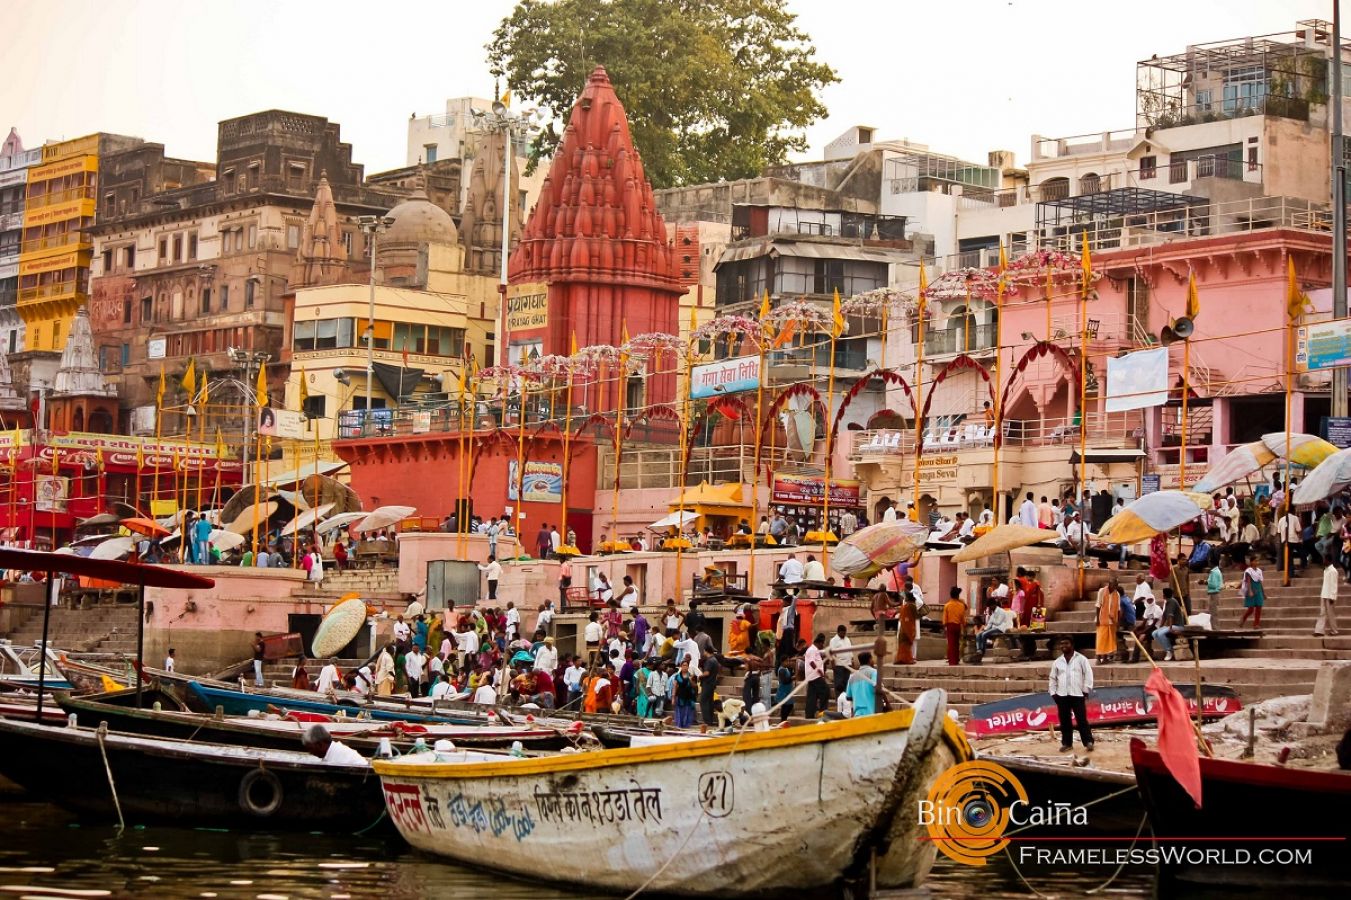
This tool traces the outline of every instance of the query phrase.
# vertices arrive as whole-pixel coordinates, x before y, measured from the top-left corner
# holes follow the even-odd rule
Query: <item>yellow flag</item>
[[[221,429],[217,426],[216,433],[216,440],[215,444],[216,458],[218,461],[226,458],[228,452],[223,440]]]
[[[503,94],[501,98],[500,98],[503,105],[509,107],[511,102],[511,93],[509,87]]]
[[[105,463],[101,446],[96,446],[95,454],[96,464],[96,468],[99,470],[103,470]]]
[[[691,340],[698,327],[697,312],[697,307],[691,306],[690,314],[689,337]]]
[[[265,364],[260,363],[256,385],[256,405],[260,408],[267,405],[267,384]]]
[[[770,297],[768,291],[766,290],[763,296],[759,312],[762,323],[767,320],[770,314]]]
[[[300,410],[304,411],[309,397],[309,393],[306,374],[303,365],[300,371],[299,386],[299,402]]]
[[[576,335],[574,330],[571,335],[569,355],[574,356],[577,354],[579,349]]]
[[[630,343],[630,337],[627,328],[626,321],[623,321],[621,326],[622,330],[621,342],[625,347]]]
[[[138,471],[144,467],[144,456],[143,445],[138,444],[136,450],[136,464]]]
[[[1093,279],[1091,255],[1087,234],[1087,231],[1081,233],[1081,242],[1082,290],[1086,297]]]
[[[190,359],[181,381],[181,385],[188,395],[190,400],[196,393],[196,379],[195,360]]]
[[[180,470],[180,457],[179,448],[175,447],[173,450],[172,459],[172,466],[175,471]]]
[[[997,284],[996,305],[1001,306],[1006,288],[1006,282],[1005,275],[1008,264],[1007,255],[1002,239],[999,244],[999,264],[998,266],[999,276]]]
[[[922,317],[927,301],[928,281],[924,264],[922,257],[919,262],[918,306],[918,314]]]
[[[59,469],[60,455],[60,448],[54,448],[53,450],[51,471],[53,475],[57,474]]]
[[[200,405],[204,408],[206,407],[209,401],[209,381],[204,372],[202,379]]]
[[[164,397],[166,389],[166,374],[163,362],[161,365],[159,381],[156,396],[156,406],[162,409]]]
[[[1292,256],[1287,256],[1287,263],[1288,274],[1287,281],[1287,314],[1291,320],[1295,320],[1303,313],[1306,302],[1306,296],[1300,291]]]
[[[1185,316],[1194,320],[1198,315],[1200,310],[1199,299],[1194,271],[1189,276],[1188,291],[1185,312]]]
[[[838,338],[846,329],[846,322],[841,309],[841,301],[838,289],[833,292],[833,314],[831,330],[831,337]]]

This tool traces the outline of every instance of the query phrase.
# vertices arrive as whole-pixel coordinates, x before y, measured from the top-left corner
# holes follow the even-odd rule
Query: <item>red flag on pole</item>
[[[1186,702],[1167,678],[1162,669],[1155,668],[1146,682],[1144,690],[1157,696],[1158,703],[1155,712],[1158,724],[1158,752],[1168,771],[1191,797],[1199,809],[1202,804],[1202,784],[1196,739]]]

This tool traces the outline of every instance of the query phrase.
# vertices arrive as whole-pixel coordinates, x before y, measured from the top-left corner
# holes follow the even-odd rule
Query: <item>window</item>
[[[242,228],[236,228],[234,231],[234,249],[238,252],[243,250],[243,240],[244,236]]]
[[[60,349],[61,322],[54,322],[52,328],[52,335],[51,348],[54,350]]]
[[[133,270],[135,266],[136,249],[135,245],[130,245],[125,248],[125,265],[128,270]]]
[[[338,339],[338,326],[340,320],[334,319],[318,320],[315,324],[315,336],[314,345],[315,349],[333,349],[339,346]]]
[[[304,163],[293,162],[288,164],[287,169],[287,184],[288,188],[298,190],[303,189],[306,171],[306,167]]]
[[[423,352],[422,347],[425,338],[424,326],[407,323],[393,323],[393,338],[392,349],[397,352],[407,351],[419,353]]]
[[[159,241],[159,261],[162,263],[168,259],[168,241],[167,237],[161,237]]]
[[[110,216],[114,214],[115,210],[115,193],[111,192],[104,194],[103,215]]]
[[[300,226],[296,224],[287,224],[286,229],[286,234],[287,248],[293,250],[298,248],[300,243]]]
[[[342,241],[345,251],[346,257],[350,259],[353,258],[353,233],[349,231],[342,233]]]
[[[109,369],[108,359],[110,347],[101,345],[98,349],[98,363],[100,371],[107,372]]]
[[[132,304],[130,300],[123,300],[123,324],[132,324]]]
[[[188,233],[187,250],[187,258],[190,260],[196,260],[198,251],[198,235],[196,231]]]
[[[225,285],[221,287],[220,304],[220,311],[227,312],[229,305],[229,285]]]
[[[1212,91],[1209,89],[1196,90],[1196,104],[1198,111],[1205,113],[1212,111]]]
[[[1258,167],[1258,146],[1249,146],[1247,149],[1247,167],[1249,171],[1255,171]]]
[[[307,418],[324,418],[326,415],[326,395],[320,394],[311,394],[305,398],[302,411]]]
[[[11,330],[9,333],[8,351],[11,355],[17,352],[17,330]]]
[[[202,288],[201,301],[201,312],[205,314],[211,312],[211,288],[207,287]]]
[[[316,331],[317,321],[296,321],[293,326],[293,351],[300,352],[313,350]]]
[[[425,162],[429,164],[437,161],[437,157],[438,149],[436,144],[432,143],[433,144],[425,144],[424,147]]]
[[[248,225],[248,246],[251,250],[256,248],[257,242],[257,225]]]
[[[222,180],[226,193],[233,193],[235,189],[235,172],[233,168],[229,168],[223,173]]]
[[[175,235],[173,238],[173,262],[181,262],[183,258],[183,239],[182,235]]]
[[[110,250],[104,250],[102,254],[102,274],[109,274],[113,269],[113,259],[114,251]]]
[[[1223,97],[1223,112],[1228,113],[1236,113],[1260,109],[1268,92],[1268,84],[1265,70],[1261,65],[1237,67],[1224,72]]]
[[[124,368],[130,363],[130,344],[125,342],[121,344],[121,364]]]
[[[254,306],[256,286],[257,283],[251,278],[245,280],[245,308],[251,308]]]
[[[141,306],[140,319],[142,324],[152,322],[153,320],[153,303],[152,298],[147,296],[141,299]]]

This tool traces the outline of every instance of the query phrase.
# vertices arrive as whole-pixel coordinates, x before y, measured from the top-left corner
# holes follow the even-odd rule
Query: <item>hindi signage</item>
[[[1297,329],[1295,366],[1298,372],[1306,372],[1351,365],[1351,319],[1341,319],[1302,326]]]
[[[509,289],[507,299],[506,329],[508,333],[542,329],[548,327],[548,301],[547,284],[524,284],[515,286]]]
[[[561,503],[562,487],[562,463],[542,461],[526,461],[523,483],[524,501],[532,502]],[[517,500],[517,460],[509,460],[508,475],[508,499]]]
[[[775,474],[772,485],[771,502],[777,504],[822,506],[824,497],[824,478],[817,476]],[[860,484],[858,480],[832,478],[830,500],[832,507],[860,507]]]
[[[726,359],[693,367],[691,374],[692,383],[691,388],[693,398],[700,399],[752,390],[756,390],[760,382],[760,358],[756,356],[747,356]]]
[[[1323,417],[1324,431],[1327,440],[1339,448],[1351,447],[1351,417]]]
[[[301,412],[270,407],[263,407],[259,413],[257,432],[262,435],[302,441],[306,436],[306,420]]]

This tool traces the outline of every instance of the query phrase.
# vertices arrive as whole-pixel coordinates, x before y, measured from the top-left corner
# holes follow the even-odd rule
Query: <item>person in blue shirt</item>
[[[1118,627],[1119,632],[1133,632],[1137,621],[1137,614],[1134,599],[1126,595],[1123,590],[1120,597],[1120,611]],[[1131,657],[1131,650],[1134,646],[1133,642],[1128,639],[1120,644],[1118,657],[1121,662],[1128,663]]]
[[[213,528],[211,524],[205,516],[199,516],[192,527],[192,536],[194,547],[194,561],[200,564],[206,564],[210,561],[209,550],[209,541]]]
[[[859,667],[851,676],[847,684],[846,691],[851,704],[853,717],[875,714],[877,710],[877,671],[872,665],[872,653],[865,651],[858,654]]]

